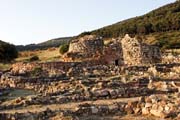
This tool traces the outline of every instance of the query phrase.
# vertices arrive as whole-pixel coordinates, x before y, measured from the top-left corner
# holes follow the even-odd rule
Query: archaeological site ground
[[[92,31],[83,33],[78,36],[53,39],[40,44],[34,44],[23,46],[16,46],[0,41],[0,120],[180,120],[180,2],[176,1],[142,16],[130,19]]]
[[[175,56],[170,53],[163,54],[158,47],[146,44],[136,38],[131,38],[128,34],[121,38],[115,39],[106,45],[103,42],[103,38],[91,35],[82,37],[72,40],[69,46],[69,50],[62,56],[61,61],[41,62],[18,62],[13,64],[10,70],[1,73],[1,81],[0,79],[1,91],[0,118],[5,119],[26,119],[30,120],[37,119],[50,119],[54,120],[63,119],[88,119],[132,119],[136,118],[141,120],[150,119],[154,120],[158,118],[166,119],[180,119],[179,111],[180,101],[180,96],[179,92],[180,88],[180,56]]]

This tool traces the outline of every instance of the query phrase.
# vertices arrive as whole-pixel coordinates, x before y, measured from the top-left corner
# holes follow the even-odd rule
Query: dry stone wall
[[[122,46],[124,62],[126,64],[134,65],[145,64],[160,62],[161,60],[161,54],[159,48],[155,46],[151,46],[143,43],[141,43],[141,41],[135,38],[132,38],[128,35],[126,35],[122,40],[121,42]]]
[[[102,54],[103,50],[103,39],[100,37],[98,37],[91,35],[87,36],[86,36],[73,40],[70,44],[69,49],[67,54],[64,55],[65,61],[72,61],[70,60],[75,61],[76,59],[83,58],[89,58],[96,57],[96,55],[98,55]]]
[[[92,52],[97,51],[101,52],[103,48],[103,41],[101,37],[97,37],[92,35],[88,36],[87,36],[77,39],[74,40],[70,43],[69,52],[79,52],[83,53],[84,51],[84,53],[88,52]]]
[[[150,45],[143,43],[137,38],[132,38],[127,34],[122,40],[120,39],[114,40],[114,42],[105,46],[103,44],[103,40],[101,37],[97,37],[92,35],[79,38],[74,40],[70,43],[70,47],[68,53],[64,55],[64,61],[77,61],[78,59],[85,60],[94,59],[101,60],[108,64],[124,65],[123,64],[131,65],[148,64],[161,62],[161,53],[158,47]]]
[[[74,68],[78,75],[80,70],[81,71],[85,66],[85,68],[96,65],[101,65],[106,64],[102,61],[91,60],[93,61],[77,62],[54,62],[38,63],[39,62],[29,63],[21,62],[13,64],[12,66],[11,73],[14,75],[27,75],[27,73],[31,73],[33,71],[37,68],[41,68],[43,72],[44,71],[45,71],[48,73],[46,74],[43,74],[46,75],[46,77],[48,77],[47,75],[48,74],[52,74],[59,75],[67,73],[72,67],[73,70]],[[51,77],[50,75],[49,77]]]
[[[108,44],[108,45],[104,47],[103,56],[103,60],[108,64],[124,65],[123,64],[123,56],[122,49],[120,41],[116,40],[112,43],[110,44]]]
[[[58,62],[36,63],[17,63],[12,65],[12,69],[11,72],[15,75],[22,75],[32,71],[37,67],[42,68],[42,70],[47,72],[47,74],[58,74],[60,75],[66,73],[73,67],[74,71],[80,72],[83,67],[86,67],[96,65],[102,65],[111,64],[122,65],[126,64],[130,65],[149,64],[159,62],[161,61],[161,55],[160,51],[157,47],[144,44],[135,38],[132,38],[127,35],[121,40],[117,40],[107,46],[105,46],[104,47],[102,38],[98,38],[94,36],[86,36],[75,41],[70,44],[70,48],[68,53],[66,55],[72,54],[71,55],[73,56],[67,56],[65,57],[76,58],[88,58],[90,59],[83,62],[74,62],[71,58],[72,62]],[[79,56],[81,53],[81,57]],[[82,47],[77,47],[80,46]]]

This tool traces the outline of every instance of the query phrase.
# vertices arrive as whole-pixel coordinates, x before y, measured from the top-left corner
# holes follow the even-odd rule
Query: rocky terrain
[[[0,118],[3,120],[70,120],[113,120],[127,120],[131,119],[144,120],[180,120],[180,56],[175,56],[171,54],[163,54],[157,47],[148,45],[143,43],[137,38],[132,38],[127,35],[124,38],[120,38],[107,45],[103,45],[103,38],[94,36],[87,36],[74,40],[70,44],[70,48],[68,52],[64,57],[63,61],[55,62],[47,62],[41,63],[37,62],[21,63],[14,63],[9,71],[0,72]],[[16,92],[18,89],[18,92],[27,93],[27,94],[13,96],[12,92]]]

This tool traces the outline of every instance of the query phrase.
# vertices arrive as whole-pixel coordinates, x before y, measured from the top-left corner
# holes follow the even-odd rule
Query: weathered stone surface
[[[98,112],[98,108],[97,108],[94,106],[92,106],[91,109],[92,114],[97,114]]]
[[[103,51],[103,55],[102,59],[108,64],[117,65],[122,65],[124,64],[123,57],[123,53],[121,44],[120,40],[116,39],[115,41],[105,46]]]
[[[31,71],[36,67],[37,67],[39,66],[35,63],[27,63],[19,62],[21,63],[17,63],[12,65],[12,69],[11,72],[16,75],[17,74],[23,74],[23,75]]]
[[[157,117],[164,118],[167,116],[163,111],[159,110],[155,110],[151,109],[150,112],[151,114]]]
[[[161,54],[159,48],[157,47],[148,45],[143,43],[139,40],[136,38],[132,38],[128,35],[127,35],[122,39],[121,43],[122,45],[123,55],[124,63],[127,64],[133,65],[146,64],[158,62],[160,62],[161,58]]]
[[[149,108],[144,108],[146,107],[142,108],[142,114],[144,115],[148,115],[150,113]]]
[[[158,47],[145,44],[136,38],[132,38],[127,35],[121,40],[115,40],[111,43],[105,46],[103,44],[103,39],[100,37],[98,37],[90,35],[91,36],[86,36],[73,40],[70,44],[69,52],[64,55],[64,61],[76,61],[90,59],[95,59],[103,62],[109,64],[121,65],[126,64],[130,65],[149,64],[159,62],[161,61],[161,55],[160,51]]]
[[[93,58],[97,57],[102,54],[103,50],[103,39],[101,37],[97,37],[93,35],[88,35],[90,36],[86,36],[76,39],[72,41],[71,41],[68,52],[69,53],[65,54],[64,59],[66,61],[71,61],[71,60],[75,61],[79,59],[88,58]]]

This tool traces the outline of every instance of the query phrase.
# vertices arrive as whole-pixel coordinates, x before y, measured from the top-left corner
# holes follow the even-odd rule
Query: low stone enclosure
[[[68,77],[68,71],[70,70],[64,71],[67,75],[63,76],[43,77],[29,77],[22,75],[26,73],[24,70],[23,74],[17,72],[18,69],[13,69],[9,72],[1,75],[1,79],[0,81],[1,87],[4,86],[12,88],[16,88],[31,89],[39,93],[38,95],[17,98],[10,101],[0,103],[0,118],[7,119],[14,119],[16,120],[26,118],[42,119],[46,120],[58,114],[71,116],[74,118],[86,116],[94,116],[92,115],[101,116],[113,116],[117,115],[122,116],[129,114],[142,115],[151,115],[162,118],[176,118],[178,119],[180,111],[179,107],[180,105],[179,92],[180,74],[180,64],[176,63],[172,64],[157,64],[153,66],[122,66],[117,68],[114,66],[111,67],[102,65],[91,65],[87,66],[81,71],[78,69],[84,68],[78,63],[71,63],[72,65],[69,69],[73,66],[76,70],[80,76],[76,77],[78,75],[70,74]],[[14,110],[22,109],[22,111],[27,108],[30,110],[31,106],[39,105],[42,106],[49,106],[53,104],[57,106],[70,104],[75,103],[73,104],[79,103],[76,107],[67,110],[63,108],[59,109],[53,109],[53,107],[48,107],[42,110],[37,108],[37,112],[26,112],[22,113],[16,112],[5,112],[7,111],[11,111],[12,108],[16,108]],[[45,70],[52,68],[58,68],[61,66],[63,69],[63,62],[55,63],[43,63],[39,64]],[[12,66],[16,67],[25,66],[27,65],[28,71],[33,68],[38,67],[37,63],[33,63],[33,65],[28,63],[26,64],[21,63]],[[104,76],[98,76],[92,77],[91,72],[92,71],[94,72],[92,74],[100,73],[104,73]],[[101,101],[101,104],[93,104],[97,101]],[[127,102],[128,101],[122,99],[133,99]],[[89,77],[83,77],[83,75],[87,76]],[[86,66],[85,62],[83,65]],[[16,70],[16,72],[12,71]]]
[[[92,35],[83,37],[72,41],[70,44],[69,52],[64,55],[64,61],[76,61],[85,59],[97,59],[109,64],[115,63],[116,64],[121,65],[125,64],[126,65],[131,65],[148,64],[161,62],[161,53],[159,48],[155,46],[149,45],[146,44],[141,42],[142,41],[136,38],[131,38],[128,34],[122,39],[120,39],[116,40],[112,43],[106,46],[104,46],[102,37],[97,37]]]
[[[160,73],[164,73],[165,74],[170,73],[175,77],[180,73],[179,69],[180,65],[179,63],[169,64],[161,64],[141,66],[127,66],[121,67],[113,66],[97,65],[92,63],[88,65],[86,62],[80,63],[69,63],[65,64],[62,62],[53,62],[49,63],[40,63],[42,64],[34,63],[20,63],[14,64],[10,72],[5,73],[0,76],[0,83],[1,87],[7,88],[13,88],[28,89],[33,90],[39,92],[44,91],[55,91],[53,92],[60,90],[59,86],[55,87],[57,82],[58,83],[68,82],[75,80],[77,78],[83,80],[83,79],[94,78],[99,79],[96,81],[108,82],[106,81],[108,80],[104,81],[100,79],[105,78],[117,75],[121,75],[121,78],[117,78],[122,80],[123,81],[129,80],[133,82],[131,83],[119,83],[116,85],[127,88],[125,89],[129,89],[133,87],[133,86],[140,90],[140,86],[141,88],[143,84],[146,88],[148,83],[150,79],[153,79],[153,77],[157,77],[158,81],[159,79],[157,75]],[[41,68],[41,71],[38,71],[38,75],[29,75],[29,73],[33,73],[37,68]],[[142,72],[143,74],[147,73],[150,74],[152,78],[144,77],[139,77],[137,76],[142,76]],[[131,74],[135,74],[135,78],[130,78],[127,76],[131,76]],[[53,85],[52,89],[48,86],[50,86]],[[126,75],[126,77],[122,76]],[[174,73],[171,72],[173,71]],[[93,83],[94,84],[97,82]]]

